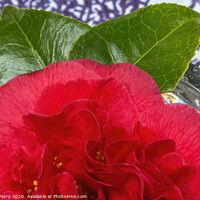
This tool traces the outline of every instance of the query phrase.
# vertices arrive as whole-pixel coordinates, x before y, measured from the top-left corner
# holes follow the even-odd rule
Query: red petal
[[[154,141],[156,141],[160,139],[153,130],[148,127],[144,125],[139,122],[138,122],[135,127],[132,137],[132,139],[140,141],[139,142],[139,144],[136,149],[135,153],[138,160],[143,161],[144,161],[145,158],[144,153],[144,147],[145,145]]]
[[[107,200],[105,195],[103,189],[100,187],[98,191],[98,196],[97,200]]]
[[[140,142],[140,146],[142,146],[142,147],[147,144],[160,139],[153,130],[143,124],[142,124],[139,122],[138,122],[135,127],[134,132],[132,138],[135,139],[139,140]]]
[[[199,182],[200,176],[200,167],[197,167],[195,172],[196,172],[194,177],[190,183],[189,181],[189,183],[182,186],[181,188],[184,198],[184,200],[199,200],[200,198],[200,180]]]
[[[128,194],[129,199],[128,197],[128,199],[138,200],[142,200],[143,198],[143,186],[139,178],[135,176],[134,178],[127,178],[127,180],[124,184],[123,187],[125,187]]]
[[[125,190],[128,197],[128,199],[141,200],[143,199],[144,187],[144,183],[141,175],[141,171],[135,166],[134,165],[122,164],[116,164],[112,165],[114,168],[120,170],[120,172],[117,173],[120,174],[121,174],[122,171],[122,175],[126,177],[124,182],[120,187],[120,189]],[[126,176],[127,174],[127,178]]]
[[[107,199],[112,200],[118,200],[116,199],[121,200],[128,200],[128,194],[126,193],[127,192],[118,188],[112,187],[107,191],[106,192]]]
[[[46,194],[46,195],[50,194],[50,192],[49,183],[53,175],[54,176],[56,173],[56,168],[53,164],[54,160],[54,157],[57,156],[57,152],[53,151],[52,146],[49,144],[45,144],[43,151],[42,158],[42,162],[41,171],[38,180],[37,188],[38,194]]]
[[[67,96],[58,96],[57,93],[58,91],[62,91],[63,93],[67,86],[63,84],[59,83],[56,84],[46,89],[38,102],[36,109],[37,113],[36,111],[36,114],[38,114],[37,112],[41,113],[40,115],[45,116],[55,115],[61,113],[64,109],[69,113],[68,116],[69,116],[73,113],[81,109],[90,109],[94,114],[99,106],[94,100],[86,99],[78,99],[71,101],[64,101],[63,99]],[[62,101],[63,100],[64,102],[57,102],[52,99],[57,97],[59,101]],[[40,105],[40,103],[42,103],[45,105]],[[51,91],[51,94],[47,93]],[[45,93],[45,97],[44,95]],[[46,105],[45,103],[46,101]]]
[[[104,130],[109,121],[109,115],[107,111],[105,110],[97,109],[95,113],[95,115],[99,123],[100,128],[101,132],[101,134]]]
[[[10,164],[12,156],[11,157],[12,153],[10,152],[12,152],[10,148],[6,147],[8,148],[2,146],[1,148],[0,146],[0,173],[1,175],[5,173],[9,170],[11,170],[13,166],[11,165]]]
[[[151,180],[151,185],[153,185],[154,193],[154,198],[162,196],[163,198],[177,200],[183,200],[182,195],[179,188],[163,174],[151,163],[149,162],[145,162],[145,163],[141,165],[141,169],[145,170],[143,172],[143,173],[150,182]]]
[[[123,85],[116,81],[111,79],[95,80],[86,80],[80,79],[78,80],[69,82],[66,84],[56,84],[52,86],[47,88],[42,95],[37,105],[37,111],[39,110],[44,114],[53,114],[57,113],[67,104],[78,99],[89,99],[97,102],[100,110],[104,110],[109,113],[110,121],[109,121],[112,125],[123,126],[127,128],[131,133],[135,123],[138,119],[138,114],[137,109],[132,101],[128,91]]]
[[[148,109],[141,117],[142,122],[143,122],[154,130],[160,138],[167,138],[175,140],[177,150],[185,159],[187,163],[192,164],[200,164],[200,131],[199,133],[200,127],[200,115],[195,109],[183,104],[170,104],[166,105],[160,106]]]
[[[80,59],[72,61],[82,64],[86,69],[96,72],[99,75],[104,78],[114,78],[118,80],[124,84],[127,88],[128,89],[135,104],[140,112],[142,112],[149,108],[149,107],[160,104],[162,105],[164,103],[159,91],[158,87],[150,75],[134,65],[126,63],[120,63],[112,65],[104,65],[88,59]]]
[[[168,153],[174,152],[175,150],[175,144],[173,140],[169,139],[168,140],[166,139],[167,140],[162,140],[156,141],[146,145],[144,148],[145,158],[146,161],[152,160],[158,158],[159,158],[164,155]]]
[[[138,177],[138,175],[134,173],[128,172],[119,173],[99,172],[95,172],[95,170],[92,174],[95,178],[105,184],[111,184],[111,186],[105,187],[106,195],[109,200],[112,199],[126,199],[124,200],[131,199],[140,200],[142,199],[143,187],[140,177]]]
[[[89,78],[98,79],[99,77],[97,74],[85,69],[84,67],[77,63],[71,61],[67,62],[63,61],[64,62],[59,62],[48,66],[41,71],[36,72],[15,77],[7,83],[0,88],[0,97],[1,101],[0,108],[1,112],[0,115],[0,119],[4,122],[16,122],[13,124],[21,124],[22,120],[21,116],[26,114],[29,112],[33,112],[36,103],[40,97],[44,89],[49,86],[58,82],[65,83],[69,82],[71,80],[75,80],[79,78]]]
[[[115,141],[120,140],[131,139],[129,134],[126,130],[126,129],[122,127],[119,127],[111,126],[109,123],[105,128],[102,134],[101,135],[102,144],[105,146]]]
[[[72,127],[73,129],[77,128],[82,130],[77,130],[77,131],[73,137],[79,137],[79,133],[83,137],[87,137],[88,134],[88,139],[99,137],[99,126],[96,118],[93,113],[85,108],[88,108],[92,110],[96,110],[97,106],[95,102],[87,100],[82,100],[78,101],[75,101],[69,104],[58,114],[50,116],[46,116],[37,114],[30,114],[24,117],[27,126],[39,136],[39,140],[42,144],[47,141],[53,141],[62,144],[63,139],[71,135]]]
[[[106,159],[107,163],[128,163],[132,164],[134,162],[135,158],[134,154],[134,150],[137,144],[137,142],[132,140],[125,140],[121,141],[117,141],[112,143],[106,147],[105,152]]]
[[[57,195],[74,195],[78,196],[78,195],[75,182],[74,179],[74,177],[70,174],[66,172],[64,172],[58,175],[53,176],[50,181],[50,189],[52,194],[56,196]],[[53,197],[56,199],[58,199],[58,197]],[[62,198],[65,199],[70,199],[68,198]],[[77,198],[72,198],[75,199],[79,199]]]
[[[23,120],[22,116],[34,111],[36,103],[40,97],[42,92],[47,86],[60,82],[65,83],[71,80],[74,80],[80,78],[89,78],[98,79],[99,77],[97,74],[85,69],[84,67],[77,63],[71,61],[69,62],[60,62],[56,64],[53,64],[40,71],[15,77],[10,81],[1,87],[0,88],[0,124],[1,140],[0,144],[3,144],[4,142],[3,138],[6,138],[7,144],[11,144],[14,142],[18,143],[18,137],[16,137],[16,133],[13,133],[13,129],[23,126]],[[30,133],[25,133],[27,138],[31,137]]]
[[[174,152],[172,153],[170,153],[165,155],[158,159],[154,160],[154,163],[156,163],[157,167],[161,169],[163,173],[165,173],[167,175],[171,175],[177,173],[177,171],[181,169],[183,167],[184,163],[184,161],[182,157],[178,154]]]
[[[79,110],[79,111],[72,115],[67,122],[67,128],[70,132],[70,133],[67,137],[65,143],[65,145],[68,145],[74,147],[74,149],[80,149],[85,150],[85,147],[88,140],[93,139],[99,139],[100,133],[100,131],[97,120],[93,113],[88,110]]]
[[[159,169],[173,181],[179,188],[190,181],[191,181],[195,173],[195,168],[184,164],[184,161],[182,157],[178,154],[173,152],[174,153],[170,153],[158,159],[154,160],[154,162]]]
[[[86,107],[87,106],[87,102],[83,102],[87,100],[90,104],[89,99],[92,103],[97,98],[90,98],[88,97],[92,96],[96,97],[97,89],[99,81],[97,82],[96,80],[90,81],[80,79],[74,81],[70,81],[66,83],[57,83],[49,86],[45,88],[45,89],[42,93],[40,98],[37,103],[36,107],[35,112],[38,113],[45,115],[52,115],[61,112],[62,109],[68,104],[72,103],[73,101],[77,102],[74,106],[73,104],[73,109],[77,109],[74,107],[78,107],[85,106],[81,104],[85,104]],[[98,105],[96,105],[97,109]]]
[[[83,153],[77,152],[72,149],[67,150],[63,152],[60,153],[58,158],[59,160],[59,156],[60,157],[63,164],[62,167],[64,170],[65,171],[69,172],[69,173],[73,174],[74,177],[80,181],[80,180],[85,179],[86,175],[85,164],[83,159],[83,155],[82,155],[84,152]]]

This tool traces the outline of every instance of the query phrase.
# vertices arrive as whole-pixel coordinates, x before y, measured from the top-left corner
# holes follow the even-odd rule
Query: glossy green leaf
[[[69,53],[68,58],[70,60],[80,58],[88,58],[104,64],[123,63],[131,63],[136,65],[150,74],[158,84],[161,92],[165,92],[173,90],[187,68],[189,63],[193,57],[200,40],[200,14],[186,7],[174,4],[165,4],[160,4],[148,6],[137,11],[117,19],[107,21],[97,26],[92,28],[77,41]]]
[[[0,21],[0,85],[6,82],[15,76],[21,74],[34,71],[42,68],[48,65],[59,61],[66,60],[67,54],[72,47],[75,41],[90,28],[87,24],[84,24],[74,19],[69,18],[58,14],[41,10],[35,10],[17,9],[11,6],[4,7]]]

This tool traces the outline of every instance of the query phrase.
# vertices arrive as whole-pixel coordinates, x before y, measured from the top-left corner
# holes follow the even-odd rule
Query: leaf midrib
[[[186,23],[190,21],[195,19],[200,18],[200,17],[195,17],[193,18],[192,18],[188,20],[187,20],[180,24],[165,36],[157,42],[148,50],[140,57],[133,63],[135,65],[141,60],[154,48],[160,43],[174,32],[180,27]]]
[[[21,31],[29,45],[33,52],[36,57],[42,66],[44,68],[45,68],[45,64],[44,63],[40,58],[40,57],[35,50],[32,45],[30,41],[26,35],[23,30],[20,26],[16,19],[15,18],[10,8],[9,10],[14,21],[18,27],[20,31]]]

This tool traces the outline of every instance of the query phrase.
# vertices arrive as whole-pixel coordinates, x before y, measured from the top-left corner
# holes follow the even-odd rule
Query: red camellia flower
[[[103,65],[87,59],[79,59],[50,65],[41,71],[23,75],[16,77],[0,88],[0,198],[5,200],[6,195],[11,195],[14,200],[20,197],[41,199],[40,195],[45,195],[50,199],[67,199],[71,198],[76,199],[81,198],[91,200],[95,199],[100,200],[200,200],[200,116],[194,108],[180,104],[173,104],[165,105],[156,84],[148,74],[134,65],[128,64]]]

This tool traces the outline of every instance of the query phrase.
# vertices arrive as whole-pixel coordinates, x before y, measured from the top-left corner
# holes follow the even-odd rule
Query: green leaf
[[[4,7],[0,21],[0,86],[15,76],[21,74],[41,69],[48,65],[59,61],[66,60],[68,52],[72,47],[75,41],[91,27],[78,21],[58,14],[41,10],[35,10],[17,9],[11,6]]]
[[[97,26],[90,29],[87,33],[80,37],[73,47],[68,56],[69,60],[80,58],[88,58],[104,64],[125,63],[132,63],[143,69],[151,75],[157,83],[161,92],[165,92],[173,90],[180,79],[186,70],[195,52],[200,40],[200,14],[189,8],[175,4],[164,4],[151,5],[125,16],[112,20],[107,21]]]

